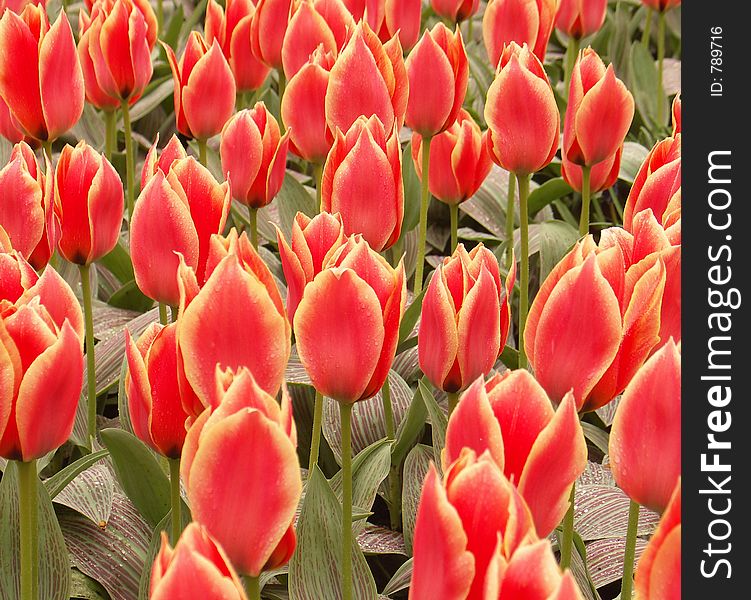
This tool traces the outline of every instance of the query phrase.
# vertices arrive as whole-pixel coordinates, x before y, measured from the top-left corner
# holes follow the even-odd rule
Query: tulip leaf
[[[405,311],[399,328],[399,344],[403,343],[412,333],[419,318],[421,313],[422,304],[425,293],[427,289],[427,284],[417,296],[413,297],[411,302]]]
[[[124,430],[109,428],[100,432],[103,443],[109,449],[113,462],[115,473],[125,493],[148,523],[155,527],[170,510],[170,483],[154,455],[139,439]]]
[[[289,600],[315,600],[336,598],[340,597],[342,544],[341,543],[341,505],[330,485],[319,469],[315,467],[309,477],[296,530],[297,538],[297,547],[289,566]],[[353,600],[375,600],[377,596],[375,581],[362,552],[357,544],[353,542],[352,553],[352,578]]]
[[[44,485],[46,488],[50,498],[54,500],[58,493],[64,489],[74,478],[103,458],[109,455],[109,450],[100,450],[84,456],[73,462],[44,481]]]
[[[432,448],[423,444],[419,444],[410,451],[405,460],[403,474],[402,501],[402,521],[405,545],[408,555],[412,555],[412,546],[416,516],[424,480],[430,465],[434,458]]]
[[[587,570],[591,576],[592,583],[597,589],[622,579],[623,567],[623,561],[626,542],[625,538],[599,540],[586,545],[587,551]],[[636,566],[647,545],[645,540],[637,538],[634,563]]]
[[[608,433],[596,426],[583,420],[581,423],[585,438],[589,441],[604,454],[608,454],[609,435]]]
[[[108,463],[100,463],[92,466],[81,473],[60,491],[55,498],[55,503],[75,510],[101,527],[105,527],[111,515],[115,483],[114,478]]]
[[[144,312],[154,306],[154,301],[143,294],[137,285],[134,279],[125,283],[112,294],[108,301],[111,305],[116,307],[133,310],[139,312]]]
[[[64,539],[51,501],[45,486],[38,482],[37,489],[37,525],[39,556],[37,561],[38,567],[39,597],[48,600],[69,600],[70,568]],[[18,469],[14,462],[10,462],[4,472],[0,486],[0,598],[16,599],[20,597],[20,550],[19,525]]]
[[[657,127],[658,131],[667,125],[667,122],[657,123],[658,105],[662,103],[662,114],[666,119],[670,114],[668,100],[663,91],[658,89],[658,73],[654,58],[648,49],[638,43],[633,43],[630,50],[631,74],[631,84],[628,88],[633,91],[635,103],[642,118],[650,129]]]
[[[421,392],[418,390],[414,394],[406,414],[399,427],[396,433],[396,441],[392,448],[392,463],[399,466],[415,443],[420,438],[425,426],[425,419],[427,414],[425,404],[421,399],[416,396]]]
[[[314,197],[298,180],[288,173],[285,175],[282,187],[276,197],[275,202],[278,212],[280,229],[287,240],[291,240],[291,234],[293,222],[297,213],[301,212],[309,217],[313,217],[317,213]]]
[[[122,238],[121,238],[113,249],[107,254],[99,260],[99,263],[112,273],[118,280],[122,284],[134,279],[134,271],[131,259],[129,255],[127,247]]]
[[[357,536],[358,544],[365,555],[396,554],[406,556],[406,552],[403,535],[401,533],[379,526],[366,523],[362,531]]]
[[[530,217],[536,214],[546,206],[550,204],[555,200],[571,194],[573,190],[569,184],[561,177],[557,177],[548,180],[533,191],[528,195],[528,210]]]
[[[431,390],[426,378],[422,378],[418,384],[421,398],[424,403],[431,422],[432,429],[433,449],[435,461],[440,466],[441,452],[445,445],[445,439],[448,420],[445,412],[439,405]]]
[[[490,173],[478,190],[471,198],[460,204],[460,210],[471,217],[491,233],[500,239],[506,239],[505,228],[506,208],[508,195],[508,172],[493,164]]]
[[[637,142],[626,141],[624,144],[619,173],[618,178],[632,185],[642,164],[647,157],[649,150]]]
[[[544,281],[555,266],[570,250],[579,238],[578,230],[566,222],[557,220],[550,220],[539,224],[538,232],[539,236],[540,260],[540,281]]]
[[[164,32],[161,37],[162,41],[174,49],[177,48],[181,27],[185,19],[182,4],[177,4]]]
[[[382,591],[383,595],[389,596],[405,589],[409,587],[411,581],[413,569],[413,559],[410,558],[397,570]]]
[[[416,170],[412,157],[412,142],[410,141],[405,147],[402,154],[402,178],[404,189],[404,214],[401,231],[402,236],[406,233],[416,228],[419,223],[419,218],[421,199],[421,182]]]

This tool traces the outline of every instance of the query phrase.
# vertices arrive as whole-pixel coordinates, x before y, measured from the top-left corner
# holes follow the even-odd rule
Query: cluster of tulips
[[[244,0],[208,1],[203,32],[191,31],[180,56],[162,42],[173,78],[176,136],[147,150],[138,184],[130,113],[151,80],[164,20],[161,0],[156,11],[147,0],[86,0],[75,35],[64,11],[51,24],[43,2],[9,2],[0,21],[0,133],[15,144],[0,181],[0,455],[17,464],[20,499],[21,599],[38,598],[37,461],[69,440],[85,378],[90,450],[97,444],[97,416],[91,266],[114,249],[125,230],[136,286],[159,306],[159,319],[138,336],[123,334],[128,420],[136,437],[170,464],[173,513],[151,572],[151,599],[260,599],[263,574],[287,565],[296,550],[296,520],[305,482],[317,475],[324,403],[337,402],[341,421],[341,549],[339,598],[353,599],[352,425],[354,404],[382,393],[388,439],[396,435],[388,382],[406,309],[418,301],[417,352],[420,371],[448,400],[448,422],[440,464],[432,464],[423,484],[414,531],[411,599],[583,599],[571,571],[575,486],[588,461],[581,417],[618,399],[609,444],[610,469],[631,501],[621,597],[657,600],[680,598],[680,325],[681,165],[680,98],[673,101],[673,134],[654,145],[635,178],[620,225],[590,233],[590,199],[615,184],[635,108],[632,93],[593,49],[578,46],[604,24],[606,0],[490,0],[484,8],[481,36],[495,76],[484,101],[485,130],[464,106],[471,69],[460,25],[479,12],[479,0],[431,0],[432,11],[444,20],[421,32],[422,0]],[[528,196],[533,175],[548,166],[560,151],[562,177],[582,198],[578,240],[531,296]],[[458,241],[459,207],[481,188],[494,164],[508,172],[507,240],[519,222],[519,267],[511,242],[501,257],[480,243],[469,249]],[[286,285],[286,298],[260,251],[258,211],[272,202],[283,186],[290,155],[312,173],[317,195],[315,215],[296,214],[289,239],[278,229],[276,243]],[[300,469],[293,404],[283,379],[293,348],[316,391],[308,469]],[[400,132],[411,131],[411,156],[422,185],[414,275],[401,255],[405,200]],[[449,206],[451,253],[425,278],[430,196]],[[79,120],[87,102],[103,113],[104,153],[85,141],[52,150]],[[554,27],[568,38],[563,114],[543,64]],[[639,505],[663,514],[633,577]],[[658,16],[660,77],[662,71],[665,13],[681,1],[643,1]],[[57,269],[63,260],[79,267],[83,306]],[[121,121],[125,140],[125,182],[111,163]],[[278,111],[256,98],[269,78],[277,80]],[[497,371],[507,341],[518,347],[517,369]],[[230,228],[232,202],[247,206],[247,226]],[[193,520],[183,531],[181,485]],[[560,526],[559,564],[548,537]],[[210,169],[209,150],[218,154],[222,177]]]

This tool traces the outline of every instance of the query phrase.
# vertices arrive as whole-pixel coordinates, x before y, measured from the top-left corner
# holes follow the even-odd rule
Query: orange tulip
[[[609,445],[612,471],[619,486],[636,502],[659,512],[665,511],[681,471],[681,425],[679,417],[681,408],[680,382],[681,378],[681,359],[680,346],[669,340],[666,345],[655,353],[636,374],[626,388],[617,409],[612,428]],[[650,460],[645,464],[642,459],[649,452]],[[659,447],[658,453],[652,451]]]
[[[673,102],[672,107],[673,129],[672,136],[676,138],[676,135],[681,133],[682,111],[682,104],[681,97],[680,93],[675,96]]]
[[[252,110],[243,110],[235,114],[225,125],[222,131],[220,150],[222,169],[230,184],[232,196],[243,204],[255,208],[260,208],[269,204],[280,190],[284,179],[289,141],[289,133],[281,135],[278,123],[263,102],[258,102]]]
[[[85,96],[83,75],[70,25],[63,10],[51,27],[44,8],[29,3],[20,16],[7,9],[0,19],[0,53],[4,58],[0,63],[0,95],[8,107],[14,124],[25,134],[41,142],[51,142],[74,126],[82,114]]]
[[[385,128],[377,116],[358,118],[346,134],[337,129],[334,143],[323,168],[323,176],[321,192],[321,210],[341,214],[345,230],[349,236],[359,232],[375,250],[381,251],[392,246],[400,236],[404,212],[404,196],[402,176],[401,153],[397,131]]]
[[[31,4],[45,7],[46,4],[46,0],[0,0],[0,15],[7,9],[16,13],[16,14],[20,14],[27,5]]]
[[[186,150],[180,142],[177,136],[173,134],[169,141],[159,153],[158,149],[159,135],[157,132],[156,140],[147,153],[142,169],[141,178],[141,191],[145,188],[150,179],[160,170],[165,176],[169,174],[169,170],[174,162],[187,157]]]
[[[46,269],[43,275],[14,302],[5,300],[0,321],[0,367],[4,374],[4,384],[0,390],[0,456],[10,460],[29,461],[40,458],[65,443],[72,430],[83,381],[83,318],[79,304],[69,286],[54,269]]]
[[[636,600],[681,600],[681,539],[682,527],[681,504],[681,492],[682,484],[679,478],[668,505],[658,525],[640,559],[637,568],[635,579]]]
[[[499,60],[496,76],[488,91],[485,109],[485,119],[489,126],[488,145],[493,160],[503,168],[520,176],[528,175],[539,170],[551,162],[558,148],[560,116],[551,86],[540,61],[528,48],[511,43],[504,50]]]
[[[442,23],[438,23],[432,30],[426,30],[420,41],[407,58],[405,64],[409,80],[410,91],[405,119],[406,125],[424,137],[431,137],[444,131],[453,125],[457,118],[466,94],[469,70],[468,61],[461,34],[459,30],[452,34]]]
[[[189,600],[195,598],[206,600],[247,600],[242,584],[232,565],[221,547],[201,524],[193,522],[186,527],[174,549],[170,547],[166,533],[162,532],[160,549],[154,561],[151,573],[150,600]]]
[[[0,95],[0,134],[14,144],[24,141],[28,144],[38,146],[39,142],[33,138],[25,135],[11,115],[9,108],[2,97]]]
[[[379,37],[383,42],[387,42],[395,36],[399,38],[401,45],[405,50],[409,50],[417,43],[420,33],[422,6],[422,0],[383,0],[383,18],[379,30]]]
[[[238,94],[259,89],[264,83],[269,73],[269,68],[253,55],[250,39],[250,32],[252,20],[255,13],[255,7],[252,0],[227,0],[226,5],[226,13],[220,4],[214,0],[210,0],[206,9],[205,36],[207,44],[211,45],[216,38],[228,63],[234,76]]]
[[[10,240],[4,230],[0,227],[0,302],[5,301],[13,304],[30,288],[38,281],[38,275],[32,267],[17,251],[13,250],[10,244]]]
[[[288,318],[292,323],[296,311],[302,297],[305,286],[313,280],[315,276],[323,270],[337,250],[344,244],[346,239],[341,217],[337,212],[334,216],[324,211],[312,219],[298,211],[292,225],[291,246],[287,242],[281,232],[277,230],[279,252],[287,287],[286,305]]]
[[[375,114],[383,124],[386,131],[392,131],[395,125],[398,130],[404,121],[409,93],[409,83],[398,36],[383,45],[368,24],[362,20],[356,27],[351,37],[342,50],[331,70],[325,103],[326,119],[331,130],[347,131],[360,116],[370,117]]]
[[[382,24],[384,18],[385,4],[384,0],[341,0],[353,17],[355,22],[365,21],[374,31],[378,31]]]
[[[259,0],[253,17],[250,26],[251,46],[254,56],[270,68],[282,69],[283,65],[282,58],[282,45],[291,14],[293,0]]]
[[[614,154],[597,164],[591,167],[589,185],[590,193],[596,193],[613,186],[617,180],[619,174],[623,149],[622,144]],[[561,174],[566,182],[577,192],[582,192],[583,182],[583,172],[582,167],[576,164],[572,163],[564,153],[561,166]]]
[[[359,236],[353,236],[339,249],[326,268],[317,275],[306,287],[294,317],[294,328],[299,356],[317,391],[340,402],[349,404],[372,397],[381,389],[393,361],[398,340],[398,332],[406,301],[406,284],[403,264],[394,269]]]
[[[221,400],[216,406],[204,412],[190,428],[184,446],[181,473],[193,515],[221,545],[234,566],[242,574],[257,577],[262,571],[276,568],[289,562],[296,543],[293,521],[301,494],[302,484],[293,433],[289,428],[291,412],[288,395],[283,409],[258,385],[248,369],[240,369],[237,374],[222,372],[217,365],[216,387]]]
[[[61,231],[58,247],[60,253],[66,260],[79,265],[88,265],[111,251],[117,243],[123,218],[124,202],[123,187],[119,176],[107,159],[95,151],[82,140],[74,148],[67,144],[63,149],[55,170],[55,190],[54,209]]]
[[[440,17],[447,19],[452,22],[459,23],[473,16],[478,12],[480,3],[479,0],[430,0],[430,4],[436,14]]]
[[[205,140],[219,133],[234,111],[236,88],[234,76],[216,38],[210,47],[199,32],[193,31],[190,35],[184,51],[179,63],[172,48],[163,44],[171,67],[174,83],[174,101],[177,129],[183,135],[201,140]]]
[[[460,109],[457,119],[446,131],[432,138],[431,142],[428,186],[431,194],[439,200],[447,204],[459,204],[475,194],[491,171],[492,163],[487,144],[487,134],[483,133],[469,114],[464,109]],[[422,138],[418,133],[413,133],[411,146],[413,162],[419,178],[422,179]]]
[[[548,43],[554,25],[557,6],[557,0],[489,0],[482,20],[483,38],[488,57],[492,66],[497,67],[505,45],[514,42],[520,46],[527,44],[542,64],[544,60]]]
[[[326,51],[320,46],[311,54],[309,59],[288,82],[281,104],[281,112],[282,120],[288,128],[290,143],[289,149],[298,156],[310,162],[320,164],[324,162],[333,143],[333,136],[326,121],[325,108],[325,101],[331,69],[335,60],[335,54]]]
[[[578,39],[589,36],[599,31],[605,20],[607,9],[607,0],[560,0],[556,16],[555,27],[560,31],[571,37]]]

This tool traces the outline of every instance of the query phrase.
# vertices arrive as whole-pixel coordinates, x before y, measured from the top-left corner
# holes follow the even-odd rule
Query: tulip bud
[[[561,0],[556,15],[555,28],[573,38],[580,39],[593,34],[600,30],[605,20],[607,9],[607,0]]]
[[[9,108],[0,95],[0,134],[13,144],[23,141],[30,145],[38,146],[39,142],[33,138],[25,135],[11,115]]]
[[[373,251],[361,236],[355,236],[339,249],[326,268],[317,275],[306,287],[294,317],[294,328],[299,356],[317,391],[340,402],[350,404],[374,396],[382,387],[394,358],[398,337],[398,332],[406,301],[406,282],[403,264],[394,270],[380,255]]]
[[[496,76],[488,91],[484,115],[489,127],[488,144],[492,159],[503,168],[520,176],[528,175],[539,170],[551,162],[558,148],[560,117],[552,89],[540,61],[528,48],[511,43],[505,49],[499,60]]]
[[[55,189],[54,212],[60,224],[59,252],[66,260],[79,265],[88,265],[111,251],[117,243],[122,222],[124,206],[123,186],[118,174],[106,158],[99,154],[82,140],[74,148],[67,144],[63,149],[55,170]]]
[[[451,22],[458,23],[470,18],[478,12],[480,3],[479,0],[430,0],[430,4],[435,14],[446,19]]]
[[[221,547],[210,535],[204,526],[193,521],[184,530],[174,548],[170,547],[166,532],[161,533],[161,547],[154,561],[151,574],[150,600],[189,600],[193,598],[200,598],[204,600],[247,600],[242,584],[231,563]]]
[[[405,63],[411,92],[408,100],[405,123],[422,137],[431,137],[448,129],[456,121],[466,94],[469,70],[467,56],[459,29],[453,34],[440,22],[432,29],[425,32],[420,41],[410,54]]]
[[[51,142],[74,126],[82,115],[84,100],[84,80],[71,28],[63,10],[54,24],[50,27],[44,7],[28,4],[20,16],[7,9],[0,19],[0,54],[7,59],[0,61],[0,96],[8,107],[14,124],[26,135],[42,142]]]
[[[180,142],[177,136],[173,134],[166,146],[158,153],[159,134],[157,133],[156,139],[154,143],[150,148],[145,158],[141,175],[141,191],[145,188],[150,179],[160,170],[165,176],[169,174],[170,169],[173,163],[181,159],[187,158],[187,154],[185,149]]]
[[[222,131],[220,150],[222,169],[230,183],[232,196],[240,202],[253,208],[260,208],[270,203],[282,187],[284,178],[289,141],[289,133],[281,135],[278,123],[263,102],[258,102],[252,110],[245,109],[235,114],[225,125]]]
[[[544,62],[547,46],[554,24],[558,0],[489,0],[482,21],[483,38],[488,57],[492,66],[496,67],[506,45],[513,42],[520,46],[526,44],[541,62]]]
[[[664,12],[673,8],[681,5],[681,0],[641,0],[642,4],[647,7],[660,12]]]
[[[378,30],[380,39],[385,43],[395,36],[398,36],[402,47],[406,50],[411,49],[417,43],[420,33],[422,5],[422,0],[384,0],[384,16],[381,26]]]
[[[270,69],[253,55],[250,39],[250,32],[252,20],[255,13],[255,7],[252,0],[226,0],[226,13],[219,3],[214,0],[210,0],[207,6],[205,28],[206,42],[210,45],[217,40],[234,76],[238,94],[259,89],[264,83],[269,73]]]
[[[38,275],[28,262],[16,251],[12,249],[9,239],[4,229],[0,228],[0,271],[0,302],[7,301],[13,304],[30,288],[38,281]]]
[[[183,135],[201,140],[205,140],[219,133],[234,111],[236,91],[234,76],[216,38],[210,47],[198,32],[193,31],[190,35],[185,49],[179,63],[172,48],[163,44],[171,67],[174,83],[174,101],[177,129]]]
[[[621,145],[614,154],[590,168],[589,191],[593,194],[609,188],[613,186],[617,180],[620,171],[621,161],[623,150],[623,145]],[[576,191],[581,193],[583,185],[583,171],[581,166],[576,164],[572,163],[564,152],[561,165],[561,175],[568,185]]]
[[[291,15],[293,0],[261,0],[257,3],[250,27],[251,45],[254,56],[270,68],[283,69],[282,54],[282,45]]]

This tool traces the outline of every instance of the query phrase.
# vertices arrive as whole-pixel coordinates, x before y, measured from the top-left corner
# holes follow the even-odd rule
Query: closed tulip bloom
[[[681,411],[681,357],[680,346],[670,340],[642,366],[626,388],[616,411],[609,443],[609,451],[612,470],[618,485],[636,502],[662,513],[666,508],[681,471],[681,422],[676,417]],[[660,452],[652,455],[647,464],[641,460],[653,448],[659,448]]]
[[[189,37],[184,51],[179,61],[171,47],[163,44],[171,67],[174,83],[174,104],[178,131],[188,137],[205,140],[219,133],[234,111],[236,91],[234,76],[217,40],[209,46],[199,32],[192,31]]]
[[[482,21],[483,38],[488,57],[492,66],[497,66],[505,45],[514,42],[520,46],[526,44],[542,63],[545,58],[548,42],[554,26],[558,0],[489,0]]]
[[[17,123],[12,117],[8,106],[0,95],[0,134],[13,144],[25,141],[29,144],[39,145],[39,142],[33,138],[25,135]]]
[[[489,127],[488,144],[492,159],[503,168],[520,176],[528,175],[539,170],[551,162],[558,148],[560,116],[552,89],[540,61],[526,46],[521,47],[513,43],[506,47],[499,61],[496,76],[488,91],[484,117]]]
[[[459,29],[453,34],[442,23],[438,23],[432,30],[427,30],[416,47],[412,50],[405,63],[409,81],[410,92],[407,107],[405,124],[423,137],[431,137],[448,129],[457,119],[466,94],[469,70],[467,56]]]
[[[642,4],[647,7],[657,11],[664,12],[673,8],[681,5],[681,0],[641,0]]]
[[[54,211],[60,226],[59,252],[66,260],[79,265],[88,265],[110,252],[117,243],[122,222],[124,206],[123,186],[119,176],[107,159],[82,140],[74,148],[67,144],[62,150],[55,172],[55,188]]]
[[[478,12],[480,3],[479,0],[430,0],[430,4],[434,12],[439,16],[447,19],[452,22],[459,23],[469,18]]]
[[[184,448],[181,473],[193,515],[223,547],[233,565],[244,575],[258,577],[262,571],[276,568],[288,562],[294,550],[296,541],[293,523],[302,488],[299,463],[294,443],[282,411],[276,401],[258,385],[249,370],[242,369],[233,376],[218,374],[215,384],[221,399],[217,406],[202,413],[189,430]]]
[[[402,46],[405,50],[409,50],[417,43],[420,33],[422,5],[422,0],[384,0],[384,17],[379,32],[379,37],[383,42],[387,42],[396,35],[399,39]]]
[[[369,118],[360,117],[345,134],[337,130],[334,143],[323,168],[321,210],[341,214],[347,235],[358,233],[378,252],[393,246],[400,235],[404,212],[404,196],[402,176],[401,151],[397,132],[385,128],[376,115]]]
[[[44,7],[46,4],[46,0],[0,0],[0,15],[7,9],[19,14],[20,14],[26,6],[30,4],[37,5]]]
[[[313,280],[315,276],[323,270],[337,250],[345,243],[346,237],[341,217],[338,213],[334,215],[326,212],[319,213],[312,219],[298,211],[292,224],[291,241],[287,242],[281,232],[277,230],[279,252],[287,287],[286,305],[288,318],[292,323],[298,305],[302,297],[305,286]]]
[[[197,597],[206,600],[247,600],[242,583],[221,547],[201,524],[192,521],[184,530],[174,548],[170,547],[166,531],[161,534],[161,546],[152,566],[149,599],[154,600],[189,600]]]
[[[85,94],[83,75],[70,25],[62,10],[54,24],[50,27],[44,8],[29,3],[20,16],[7,9],[0,19],[0,54],[5,57],[0,63],[0,95],[8,107],[14,123],[24,134],[41,142],[51,142],[74,126],[82,114]]]
[[[207,44],[211,45],[216,38],[228,63],[234,76],[238,94],[256,90],[263,85],[271,69],[253,55],[250,39],[250,29],[255,10],[252,0],[227,0],[226,5],[226,12],[216,0],[211,0],[207,5],[206,13],[205,32]]]
[[[260,208],[269,204],[280,190],[284,179],[289,142],[289,133],[282,135],[277,121],[262,102],[257,102],[253,109],[245,109],[235,114],[226,124],[222,131],[220,150],[222,169],[230,183],[232,196],[243,204],[255,208]]]
[[[428,186],[431,194],[440,201],[449,204],[459,204],[475,194],[491,171],[492,162],[488,148],[486,137],[466,110],[461,109],[455,122],[445,131],[432,138],[431,143]],[[422,137],[414,132],[411,147],[413,162],[419,178],[422,179]]]
[[[398,332],[406,301],[406,282],[403,264],[393,268],[359,236],[354,236],[339,249],[326,268],[307,285],[294,317],[294,328],[299,356],[317,391],[342,403],[350,404],[374,396],[382,387],[394,358],[398,337]]]
[[[291,15],[293,0],[259,0],[250,26],[251,46],[254,56],[270,68],[283,69],[282,54],[283,42]]]
[[[27,462],[41,457],[65,443],[72,430],[83,381],[83,318],[79,304],[67,283],[52,269],[46,269],[42,277],[13,303],[4,299],[0,327],[0,368],[3,374],[0,390],[0,457]]]
[[[290,143],[289,150],[305,160],[319,164],[323,163],[333,143],[333,135],[326,122],[325,101],[331,69],[335,61],[335,54],[326,51],[320,46],[311,54],[309,59],[288,82],[281,104],[281,116],[288,129]]]
[[[384,18],[385,6],[384,0],[341,0],[353,17],[355,22],[358,23],[362,20],[366,21],[371,28],[375,31],[379,30],[382,24]]]
[[[555,27],[560,31],[571,37],[579,39],[593,34],[600,30],[605,20],[607,9],[607,0],[560,0],[556,16]]]
[[[389,133],[396,126],[398,130],[404,122],[409,93],[409,82],[399,40],[396,36],[383,45],[367,23],[362,21],[356,27],[351,37],[342,50],[331,70],[325,103],[326,119],[332,132],[338,128],[346,132],[360,116],[377,116]]]
[[[635,577],[635,591],[637,600],[681,600],[681,535],[682,531],[681,498],[681,482],[679,478],[668,505],[657,527],[639,560]]]
[[[168,143],[163,147],[161,151],[158,150],[159,135],[158,132],[154,143],[150,148],[145,158],[141,174],[141,191],[145,188],[150,179],[160,170],[166,176],[169,172],[171,167],[174,162],[187,157],[186,151],[176,135],[173,134]]]
[[[11,247],[10,240],[4,230],[0,230],[0,302],[7,301],[13,304],[30,288],[38,281],[38,275],[32,267],[18,252]]]
[[[617,180],[620,170],[623,148],[622,144],[614,154],[590,168],[590,193],[596,193],[613,186]],[[561,166],[561,174],[565,181],[577,192],[582,192],[582,167],[570,161],[564,153]]]
[[[563,141],[563,151],[568,160],[575,164],[590,167],[607,159],[615,154],[622,145],[634,115],[634,98],[622,82],[616,76],[611,64],[607,68],[594,50],[588,48],[582,51],[572,72],[568,105],[565,118]]]

